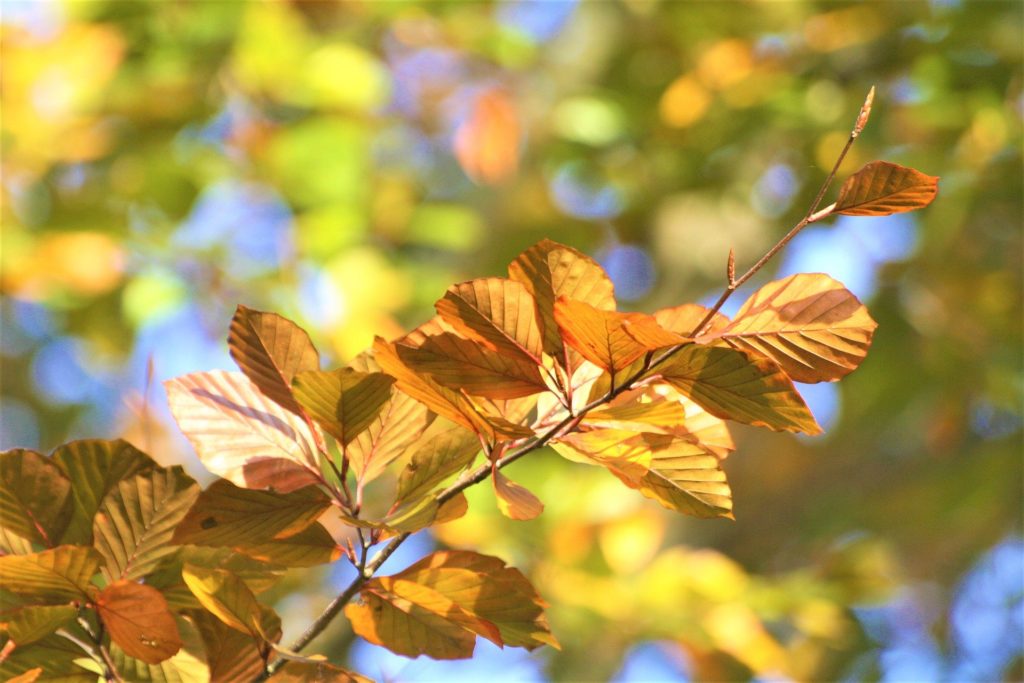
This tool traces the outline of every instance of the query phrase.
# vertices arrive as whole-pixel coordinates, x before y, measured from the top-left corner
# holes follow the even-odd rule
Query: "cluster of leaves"
[[[343,608],[356,634],[403,655],[452,659],[472,656],[477,635],[503,646],[558,646],[543,611],[544,603],[525,577],[499,559],[464,550],[436,552],[392,576],[374,577],[376,570],[410,533],[459,517],[467,510],[463,489],[490,478],[499,509],[511,519],[532,519],[544,510],[537,496],[499,471],[505,465],[547,444],[569,460],[604,467],[625,484],[672,510],[700,517],[732,517],[732,498],[721,463],[733,448],[727,420],[809,435],[822,431],[792,383],[836,381],[861,364],[876,325],[856,297],[826,274],[800,274],[766,284],[754,293],[731,321],[714,309],[688,303],[649,314],[617,311],[611,280],[596,262],[568,246],[543,240],[510,263],[508,278],[484,278],[453,285],[436,304],[438,316],[392,343],[381,339],[348,366],[325,372],[308,334],[288,319],[239,306],[227,342],[241,372],[198,372],[168,381],[171,410],[207,468],[222,478],[204,491],[178,467],[164,468],[125,442],[81,441],[62,446],[49,457],[21,449],[3,453],[2,504],[3,673],[27,681],[56,676],[91,681],[97,674],[131,680],[246,680],[274,673],[272,680],[354,680],[358,676],[280,647],[280,619],[256,598],[286,570],[349,558],[360,574],[316,628]],[[874,162],[847,180],[835,204],[814,214],[882,215],[927,206],[936,192],[936,179],[893,164]],[[737,278],[730,257],[728,295],[760,266]],[[341,541],[327,527],[351,530]],[[371,547],[388,541],[372,559]]]

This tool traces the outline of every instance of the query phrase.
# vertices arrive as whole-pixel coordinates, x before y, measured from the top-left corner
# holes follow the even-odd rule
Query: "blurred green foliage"
[[[726,464],[736,499],[736,523],[669,518],[604,477],[543,455],[512,468],[549,506],[544,518],[517,524],[497,516],[487,491],[474,492],[470,516],[440,529],[440,541],[498,553],[532,572],[565,649],[543,660],[551,678],[603,680],[618,670],[629,647],[648,639],[683,645],[691,675],[706,680],[782,675],[797,679],[933,677],[1020,677],[1020,582],[998,641],[978,650],[958,613],[966,573],[1000,541],[1018,564],[1022,493],[1022,36],[1024,10],[1019,2],[661,2],[654,0],[543,2],[29,2],[5,1],[2,29],[2,445],[50,448],[70,437],[127,435],[162,459],[194,462],[169,424],[161,391],[146,382],[229,363],[222,340],[235,303],[279,311],[309,328],[324,355],[346,361],[378,335],[392,337],[429,316],[432,303],[452,281],[499,273],[521,249],[545,236],[597,255],[614,276],[621,299],[644,309],[706,298],[721,288],[729,246],[743,268],[800,217],[830,166],[870,85],[879,87],[871,122],[840,171],[840,178],[873,158],[897,162],[943,177],[937,202],[910,220],[813,228],[776,267],[830,272],[864,297],[880,325],[869,360],[840,387],[810,398],[832,414],[827,436],[810,440],[738,431],[739,451]],[[291,597],[279,604],[293,632],[313,615]],[[322,643],[340,661],[351,639],[342,623]],[[332,589],[295,576],[291,586],[323,604]],[[925,668],[899,669],[909,633]],[[499,98],[498,114],[479,105],[489,92]],[[996,606],[964,613],[1000,619]]]

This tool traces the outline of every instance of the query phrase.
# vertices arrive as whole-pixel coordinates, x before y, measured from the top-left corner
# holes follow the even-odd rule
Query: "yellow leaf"
[[[865,216],[881,216],[910,211],[928,206],[936,196],[939,178],[922,173],[914,169],[883,161],[875,161],[868,164],[847,179],[843,185],[832,213]]]
[[[499,509],[506,517],[516,520],[528,520],[536,518],[543,512],[544,505],[536,496],[527,489],[509,479],[497,469],[492,469],[492,481]]]
[[[237,681],[249,681],[258,679],[265,669],[262,642],[229,626],[208,612],[197,610],[190,613],[200,635],[209,668],[210,683],[233,683]],[[272,644],[280,640],[281,634],[280,620],[271,609],[263,607],[261,611],[261,630]]]
[[[346,367],[329,372],[324,372],[317,370],[301,372],[296,375],[292,386],[297,401],[317,422],[326,431],[336,438],[344,448],[376,419],[391,395],[391,389],[394,379],[381,373],[361,373]]]
[[[331,664],[325,661],[290,661],[279,671],[268,679],[268,683],[372,683],[371,679]]]
[[[455,473],[467,466],[475,457],[480,449],[479,441],[474,435],[443,418],[434,422],[423,435],[422,440],[411,447],[408,454],[408,463],[400,474],[396,497],[396,501],[414,501],[428,494],[439,484]]]
[[[104,588],[96,598],[97,611],[111,638],[126,654],[149,664],[157,664],[171,657],[181,649],[182,643],[174,618],[162,594],[153,587],[126,580],[118,580]]]
[[[319,462],[313,434],[305,421],[266,397],[250,380],[240,373],[212,371],[181,376],[165,383],[171,410],[182,431],[193,445],[204,465],[212,472],[244,488],[267,489],[289,492],[318,482]]]
[[[692,344],[683,348],[657,369],[665,381],[715,416],[773,429],[807,433],[812,435],[821,433],[821,429],[786,374],[770,359],[744,351]]]
[[[94,548],[68,545],[63,545],[52,549],[26,555],[0,555],[0,577],[3,589],[19,595],[34,596],[54,602],[66,602],[72,600],[85,601],[89,599],[92,578],[98,570],[103,558]]]
[[[699,325],[703,321],[710,309],[696,304],[689,303],[661,309],[654,313],[655,320],[666,330],[679,334],[685,337],[689,337],[695,333]],[[707,334],[720,329],[729,324],[729,319],[717,311],[712,317],[704,333]]]
[[[688,341],[679,335],[662,329],[653,317],[639,313],[624,313],[600,310],[588,304],[560,297],[555,303],[554,315],[564,340],[588,360],[612,373],[620,370],[650,351],[683,343]]]
[[[213,569],[190,564],[186,564],[181,571],[186,584],[205,609],[210,612],[228,626],[255,638],[264,639],[261,618],[261,607],[252,592],[240,578],[231,572],[221,569]]]
[[[400,391],[393,390],[389,399],[367,428],[359,433],[345,448],[345,455],[357,480],[364,483],[374,480],[382,474],[387,466],[401,456],[412,445],[418,442],[435,417],[422,403]]]
[[[534,298],[537,318],[543,337],[543,347],[546,352],[564,365],[564,347],[559,329],[554,317],[554,302],[561,296],[586,303],[601,310],[614,311],[616,307],[613,284],[601,266],[589,257],[570,247],[548,240],[543,240],[520,254],[509,266],[509,278],[522,283]],[[569,363],[569,369],[574,368],[577,363]]]
[[[443,320],[462,336],[480,343],[495,352],[516,357],[523,357],[540,366],[543,347],[541,333],[536,318],[534,299],[525,286],[519,282],[502,278],[482,278],[453,285],[436,304],[436,309]]]
[[[736,348],[757,352],[774,360],[793,380],[806,383],[838,380],[854,370],[866,356],[877,325],[861,302],[838,282],[824,274],[798,274],[765,285],[748,299],[729,325],[701,336],[701,343],[720,340]]]
[[[238,543],[232,546],[235,550],[248,556],[269,563],[273,563],[290,567],[306,567],[333,562],[342,557],[342,550],[323,525],[316,523],[298,532],[285,537],[256,542]]]
[[[302,409],[292,394],[291,382],[297,373],[319,369],[319,356],[308,334],[293,322],[279,315],[255,310],[239,305],[229,327],[228,344],[230,354],[244,374],[268,397],[279,405],[298,415],[303,415]]]

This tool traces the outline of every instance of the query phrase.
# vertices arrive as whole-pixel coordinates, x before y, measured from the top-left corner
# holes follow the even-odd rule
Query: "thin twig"
[[[76,620],[82,628],[95,644],[90,644],[83,641],[72,634],[68,630],[61,628],[55,633],[76,645],[89,655],[104,668],[104,680],[123,683],[123,679],[119,674],[108,651],[102,644],[102,633],[94,633],[86,620],[80,617]]]
[[[575,429],[590,411],[611,401],[619,395],[630,389],[650,371],[692,342],[688,341],[672,347],[656,359],[652,353],[648,353],[640,370],[616,386],[613,375],[609,391],[574,413],[571,400],[568,413],[564,418],[542,434],[527,439],[521,445],[494,461],[490,458],[470,474],[465,473],[435,497],[436,503],[440,506],[466,489],[488,478],[495,469],[500,469],[530,453],[543,447],[556,438]],[[732,293],[752,277],[806,226],[829,215],[834,208],[834,203],[818,212],[818,207],[834,178],[842,162],[867,120],[874,92],[872,88],[862,108],[850,137],[804,218],[739,278],[735,278],[734,256],[731,251],[727,269],[729,282],[724,292],[688,337],[696,337],[701,334]],[[323,631],[327,626],[358,593],[362,587],[412,533],[404,532],[394,538],[367,562],[364,553],[361,570],[345,590],[330,603],[321,614],[289,648],[293,652],[299,652]],[[270,664],[260,680],[264,680],[284,665],[285,661],[279,658]],[[483,452],[490,454],[489,446],[480,435]]]

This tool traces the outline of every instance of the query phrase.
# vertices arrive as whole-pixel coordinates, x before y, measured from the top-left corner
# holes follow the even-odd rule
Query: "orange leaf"
[[[877,325],[861,302],[838,282],[824,274],[799,274],[765,285],[748,299],[730,324],[700,337],[700,341],[721,340],[734,347],[758,352],[774,360],[795,381],[810,383],[838,380],[855,369],[866,356]]]
[[[467,176],[478,184],[498,184],[514,174],[517,170],[521,135],[519,117],[508,93],[500,88],[490,88],[475,97],[467,117],[456,130],[454,141],[454,153]]]
[[[774,361],[759,355],[733,349],[692,344],[683,348],[657,369],[666,381],[710,413],[718,417],[781,430],[818,434],[821,430],[789,378]]]
[[[509,479],[497,469],[492,469],[492,481],[499,510],[507,517],[514,520],[531,520],[543,513],[544,505],[534,494],[524,487]]]
[[[268,679],[268,683],[372,683],[371,679],[331,664],[326,661],[289,661],[282,669]]]
[[[467,340],[450,333],[441,333],[426,338],[420,347],[397,346],[397,351],[402,360],[411,368],[422,373],[427,373],[444,386],[454,389],[463,389],[470,394],[500,399],[517,398],[548,390],[538,365],[531,360],[520,355],[499,354],[476,342]]]
[[[423,404],[401,391],[393,390],[389,399],[368,427],[357,435],[345,448],[345,455],[357,480],[364,483],[375,479],[382,474],[387,466],[402,455],[412,445],[418,441],[436,416]]]
[[[538,322],[542,330],[544,351],[563,363],[563,343],[554,315],[554,303],[559,296],[583,302],[602,310],[614,311],[616,307],[613,284],[601,266],[591,258],[572,248],[549,240],[543,240],[520,254],[508,267],[510,278],[523,284],[534,298]]]
[[[623,368],[649,351],[687,342],[683,336],[662,329],[652,316],[639,313],[623,313],[600,310],[588,304],[560,297],[555,303],[554,315],[565,341],[578,351],[588,360],[612,373]]]
[[[832,213],[865,216],[881,216],[910,211],[928,206],[936,196],[939,178],[922,173],[914,169],[883,161],[876,161],[868,164],[847,179],[843,185]]]
[[[150,664],[157,664],[169,658],[180,650],[182,643],[174,618],[163,595],[153,587],[125,580],[119,580],[109,585],[98,594],[96,601],[97,610],[113,641],[130,656]]]
[[[655,320],[666,330],[688,337],[692,335],[711,309],[692,303],[657,310],[654,314]],[[717,311],[712,317],[707,328],[704,333],[707,334],[723,328],[729,324],[729,319]]]
[[[296,375],[292,387],[297,401],[313,418],[343,446],[347,446],[358,434],[370,426],[391,396],[391,389],[394,379],[381,373],[361,373],[346,367],[329,372],[324,372],[317,370],[302,372]]]
[[[502,278],[482,278],[453,285],[435,305],[439,315],[461,335],[478,342],[495,352],[516,356],[523,356],[539,365],[543,346],[541,334],[536,318],[534,300],[525,286],[518,282]]]
[[[212,371],[185,375],[165,382],[171,411],[184,434],[193,445],[204,465],[212,472],[244,488],[263,488],[289,492],[317,482],[318,458],[313,436],[304,420],[270,400],[243,374],[221,371]]]
[[[319,356],[307,333],[295,323],[279,315],[255,310],[239,305],[230,325],[228,339],[229,352],[244,374],[268,397],[279,405],[298,415],[303,415],[303,411],[292,394],[291,384],[294,377],[299,372],[319,369]]]

